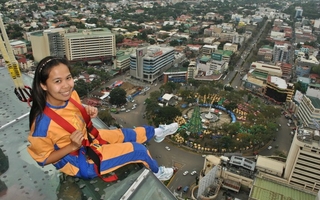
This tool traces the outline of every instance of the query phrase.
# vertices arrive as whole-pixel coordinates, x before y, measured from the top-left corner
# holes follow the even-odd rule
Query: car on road
[[[288,127],[290,127],[290,125],[291,124],[287,123]]]
[[[272,146],[268,146],[268,150],[272,149]]]
[[[178,186],[177,189],[177,191],[180,191],[182,188],[182,186]]]
[[[129,108],[127,111],[126,109],[126,112],[130,112]]]
[[[184,176],[188,174],[190,172],[186,171],[183,173]]]
[[[170,149],[167,145],[165,148],[169,151],[170,151]]]
[[[194,175],[198,172],[194,171],[193,171],[189,174]]]

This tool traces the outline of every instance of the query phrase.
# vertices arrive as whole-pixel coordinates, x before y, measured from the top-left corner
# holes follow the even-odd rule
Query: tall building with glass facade
[[[300,17],[302,17],[303,11],[302,7],[296,7],[295,9],[296,13],[295,14],[295,18]]]
[[[66,33],[65,34],[65,29],[61,28],[57,28],[55,29],[51,29],[40,31],[33,32],[30,34],[30,38],[33,54],[33,55],[35,62],[38,62],[43,58],[47,56],[51,56],[64,57],[65,55],[65,46],[64,37]]]
[[[130,76],[139,80],[151,83],[155,82],[157,79],[161,79],[163,75],[163,72],[172,67],[175,57],[174,48],[170,47],[150,46],[138,48],[135,52],[130,55]]]

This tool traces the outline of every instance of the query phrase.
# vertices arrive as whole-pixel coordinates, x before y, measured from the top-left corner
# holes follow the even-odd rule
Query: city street
[[[173,178],[168,186],[168,187],[173,193],[176,192],[182,195],[182,197],[190,197],[190,189],[187,193],[183,193],[182,189],[179,191],[175,190],[180,186],[183,188],[186,186],[190,186],[195,183],[196,175],[190,175],[190,172],[196,170],[198,175],[203,167],[204,159],[201,153],[197,153],[185,150],[182,148],[175,145],[168,140],[165,140],[161,143],[157,143],[151,140],[148,144],[148,148],[151,154],[157,161],[160,166],[173,166],[178,168],[178,171]],[[123,127],[130,128],[147,124],[147,120],[142,117],[145,110],[145,106],[143,103],[148,96],[148,93],[159,89],[160,85],[159,83],[157,86],[151,85],[147,95],[139,95],[134,98],[135,102],[133,103],[129,102],[125,109],[131,109],[133,104],[137,104],[137,108],[128,112],[120,112],[117,114],[112,113],[112,115]],[[292,127],[287,126],[288,120],[282,115],[279,121],[281,125],[274,141],[272,141],[260,149],[259,153],[260,155],[269,156],[274,155],[275,151],[281,151],[287,154],[290,148],[292,137],[290,133]],[[120,80],[118,77],[108,83],[109,85],[116,80]],[[186,171],[190,171],[186,176],[182,173]],[[169,150],[165,149],[167,145],[171,149]],[[269,145],[271,145],[272,149],[268,149]]]
[[[260,29],[259,34],[256,35],[251,42],[246,45],[248,45],[246,49],[242,52],[242,54],[235,67],[233,71],[229,71],[226,78],[223,82],[224,85],[230,83],[234,76],[234,79],[231,84],[232,87],[237,90],[240,89],[241,83],[241,76],[239,72],[242,70],[248,70],[248,68],[246,68],[251,65],[249,65],[247,66],[246,59],[249,58],[253,48],[257,43],[260,39],[262,33],[266,26],[268,22],[267,20],[262,28]]]
[[[167,167],[174,166],[178,168],[178,171],[173,178],[168,186],[170,191],[174,192],[178,186],[190,186],[195,183],[196,175],[190,175],[190,171],[191,172],[195,170],[198,174],[203,167],[204,159],[201,155],[193,152],[187,151],[171,143],[167,140],[162,141],[164,142],[158,143],[151,141],[148,144],[148,148],[151,154],[157,161],[160,167],[162,165]],[[112,115],[123,127],[128,128],[132,128],[135,126],[147,125],[147,120],[142,117],[145,110],[145,106],[143,103],[148,96],[149,95],[138,95],[134,98],[135,102],[134,103],[128,102],[127,109],[131,109],[133,104],[137,104],[137,108],[128,112],[120,112],[117,114],[112,113]],[[148,93],[159,89],[160,85],[159,83],[157,86],[151,85]],[[185,176],[182,173],[188,169],[189,174]],[[185,196],[190,196],[190,191],[182,194]],[[110,84],[116,80],[120,80],[117,78],[112,80],[107,84]],[[167,145],[170,149],[170,152],[165,148]],[[182,192],[182,190],[179,191]]]
[[[287,155],[289,151],[291,144],[293,136],[294,135],[291,135],[292,128],[295,126],[288,127],[287,122],[288,124],[288,120],[283,116],[285,115],[281,115],[281,117],[278,121],[281,125],[281,127],[279,127],[279,130],[276,137],[276,141],[273,141],[269,144],[264,147],[259,153],[261,155],[265,156],[269,156],[274,155],[274,152],[278,150],[283,152]],[[270,144],[272,147],[273,148],[269,150],[268,147]],[[278,147],[278,148],[276,147],[277,145]]]

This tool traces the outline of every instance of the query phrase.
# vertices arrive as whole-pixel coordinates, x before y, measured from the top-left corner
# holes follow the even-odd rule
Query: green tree
[[[190,63],[191,62],[187,61],[183,63],[182,66],[184,67],[188,67]]]
[[[98,19],[96,18],[88,18],[90,19],[86,19],[86,23],[93,24],[97,24],[98,23]]]
[[[204,95],[208,95],[210,93],[210,89],[205,85],[201,85],[197,91],[198,91],[199,95],[204,96]]]
[[[117,34],[116,37],[116,43],[122,43],[124,39],[124,36],[120,34]]]
[[[312,73],[314,73],[320,75],[320,65],[318,66],[312,67],[311,72]]]
[[[177,87],[175,83],[173,82],[167,82],[167,83],[161,86],[160,88],[162,89],[167,93],[173,93],[173,92]]]
[[[108,125],[112,125],[113,124],[115,120],[114,119],[108,110],[103,110],[105,111],[100,110],[102,111],[99,111],[98,116],[102,121]]]
[[[74,87],[76,91],[77,91],[79,96],[82,97],[86,95],[87,95],[87,94],[89,90],[88,85],[83,79],[79,79],[79,80],[75,82],[75,87]]]
[[[153,39],[149,39],[149,43],[152,45],[156,43],[157,42]]]
[[[159,97],[161,97],[161,92],[159,91],[154,91],[150,93],[149,97],[150,101],[157,102]]]
[[[169,42],[170,46],[177,46],[181,44],[176,40],[172,40]]]
[[[88,67],[86,71],[87,73],[91,75],[94,74],[95,74],[95,69],[92,67]]]
[[[119,106],[125,104],[127,102],[126,99],[126,91],[123,89],[119,87],[117,87],[113,89],[110,93],[110,98],[109,102],[113,105],[115,105]]]
[[[168,124],[173,122],[176,117],[176,116],[180,116],[182,115],[181,111],[177,108],[168,106],[164,107],[160,107],[158,112],[156,113],[156,117],[154,119],[154,125],[157,126],[160,124]]]
[[[193,93],[193,92],[189,90],[183,89],[179,91],[180,96],[185,100],[186,99],[190,97],[188,96],[194,96],[192,95]]]
[[[188,79],[188,83],[191,84],[192,84],[192,86],[196,87],[196,88],[200,86],[201,82],[197,80],[193,79],[189,78],[191,79]]]

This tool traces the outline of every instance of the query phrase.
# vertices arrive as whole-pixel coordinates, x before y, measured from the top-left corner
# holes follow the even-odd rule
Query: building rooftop
[[[119,61],[123,61],[129,59],[130,57],[130,55],[128,54],[124,54],[126,55],[117,56],[117,60]]]
[[[257,177],[256,176],[254,183],[254,185],[251,191],[250,198],[253,199],[268,200],[272,199],[277,200],[285,199],[306,200],[313,200],[315,199],[315,195],[307,193],[289,186],[290,185],[285,185]]]
[[[231,158],[229,162],[230,164],[243,167],[244,168],[249,170],[254,171],[256,164],[256,163],[250,160],[243,157],[237,156],[231,156]]]
[[[177,72],[185,72],[189,69],[186,67],[172,67],[170,68],[164,72],[165,74]]]
[[[287,84],[285,80],[281,78],[274,76],[270,76],[270,80],[269,81],[274,84],[278,86],[277,87],[281,89],[285,89],[287,88]]]
[[[308,97],[311,101],[313,106],[317,109],[320,109],[320,99],[316,97],[308,96]]]
[[[271,171],[277,172],[281,174],[282,174],[283,170],[285,166],[285,163],[280,161],[263,156],[261,156],[259,155],[257,159],[256,166],[259,167],[265,168]]]
[[[200,61],[204,62],[208,62],[210,59],[211,61],[211,57],[209,56],[202,56],[200,59]]]
[[[109,29],[105,28],[94,28],[96,29],[91,29],[79,30],[79,32],[73,33],[69,33],[65,34],[65,37],[68,38],[76,38],[89,37],[93,37],[105,35],[114,35]]]
[[[162,199],[175,200],[175,198],[169,190],[150,171],[141,165],[137,164],[127,165],[115,171],[119,178],[118,182],[109,183],[103,182],[99,177],[91,180],[86,180],[65,176],[57,170],[51,165],[41,167],[31,158],[26,149],[28,144],[27,138],[29,133],[28,118],[30,108],[26,103],[20,102],[13,92],[14,87],[8,71],[6,67],[0,67],[0,75],[2,83],[0,87],[1,94],[0,99],[0,176],[0,197],[5,200],[18,199],[35,199],[39,200],[56,199],[87,199],[117,199],[126,200],[124,199],[137,200]],[[108,128],[100,119],[96,118],[92,120],[96,128]],[[26,85],[31,86],[32,78],[23,74],[23,80]]]
[[[226,50],[218,50],[214,52],[217,54],[221,54],[225,57],[229,57],[234,53],[232,51]]]
[[[259,77],[265,80],[267,79],[268,75],[268,74],[263,72],[257,71],[253,71],[251,74],[256,77]]]

